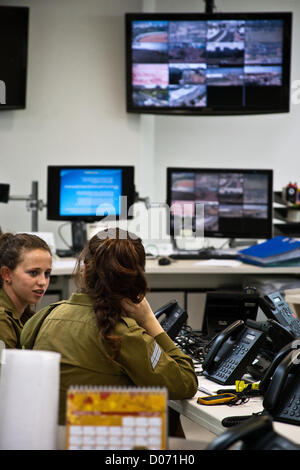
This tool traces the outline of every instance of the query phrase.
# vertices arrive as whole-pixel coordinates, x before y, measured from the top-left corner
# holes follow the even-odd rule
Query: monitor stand
[[[76,222],[72,222],[72,228],[71,226],[72,236],[72,249],[74,253],[74,254],[78,254],[83,248],[87,240],[87,238],[86,223],[82,221],[74,221]]]
[[[57,249],[56,252],[57,255],[62,258],[75,257],[80,253],[84,246],[87,240],[87,233],[86,226],[85,222],[80,221],[76,221],[71,223],[71,228],[72,246],[68,249]]]

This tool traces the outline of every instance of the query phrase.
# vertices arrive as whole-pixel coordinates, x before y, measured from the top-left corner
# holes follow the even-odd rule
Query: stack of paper
[[[300,265],[300,242],[294,238],[281,236],[277,236],[259,244],[251,246],[238,252],[238,259],[244,262],[265,267],[280,266],[291,266]]]

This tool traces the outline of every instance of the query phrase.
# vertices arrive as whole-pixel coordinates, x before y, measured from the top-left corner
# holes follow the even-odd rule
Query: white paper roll
[[[2,349],[0,381],[0,450],[55,450],[57,438],[59,387],[59,374],[60,354],[54,352],[30,350]]]

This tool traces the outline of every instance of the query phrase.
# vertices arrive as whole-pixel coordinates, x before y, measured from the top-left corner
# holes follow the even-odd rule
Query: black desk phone
[[[237,320],[226,328],[213,340],[211,348],[206,356],[202,365],[204,375],[211,380],[223,385],[234,385],[236,380],[240,380],[247,371],[247,367],[251,364],[256,357],[261,346],[264,342],[266,336],[264,332],[247,326],[243,320]]]
[[[273,360],[260,384],[260,388],[264,396],[263,405],[265,410],[277,421],[300,425],[300,342],[298,345],[298,340],[295,340],[284,347]]]
[[[267,321],[259,322],[249,319],[244,321],[240,320],[233,323],[223,330],[212,340],[212,346],[203,363],[203,374],[212,380],[224,385],[234,384],[235,380],[239,380],[246,372],[251,374],[255,380],[261,380],[279,351],[286,345],[290,343],[293,339],[300,338],[300,321],[279,292],[270,293],[259,298],[259,305],[267,317]]]
[[[162,327],[170,337],[170,338],[174,340],[186,322],[188,317],[186,311],[181,308],[176,300],[172,300],[158,309],[155,313],[157,319],[164,317],[160,321]]]
[[[268,319],[260,322],[250,320],[246,320],[246,325],[264,332],[266,336],[265,341],[262,345],[253,363],[247,367],[247,372],[250,373],[254,380],[260,381],[264,376],[268,368],[275,357],[281,349],[295,339],[294,334],[286,327],[272,319]]]
[[[287,328],[294,336],[296,338],[300,337],[300,321],[297,316],[295,312],[292,310],[279,292],[275,292],[270,294],[262,296],[259,301],[259,306],[267,317],[276,321]]]
[[[240,424],[225,432],[216,438],[207,448],[207,450],[226,450],[238,443],[242,443],[238,450],[299,450],[300,446],[274,431],[273,426],[272,417],[267,414],[261,414],[263,415],[254,416],[244,421]]]

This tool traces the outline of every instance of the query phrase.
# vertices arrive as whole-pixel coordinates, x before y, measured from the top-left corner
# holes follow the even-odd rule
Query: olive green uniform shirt
[[[167,388],[169,399],[184,399],[193,397],[197,390],[197,378],[195,374],[192,360],[179,349],[164,331],[160,334],[153,338],[131,318],[124,316],[116,326],[114,333],[121,338],[121,345],[120,352],[116,360],[111,358],[109,347],[106,342],[102,340],[96,323],[96,319],[93,309],[93,301],[87,294],[72,294],[68,301],[64,301],[54,307],[50,314],[48,308],[44,308],[28,321],[21,334],[21,343],[24,348],[53,351],[61,353],[59,425],[65,423],[67,389],[72,385],[117,386],[158,386]]]
[[[4,342],[6,348],[20,348],[20,337],[23,327],[26,322],[33,314],[29,307],[26,309],[20,318],[12,301],[3,288],[0,288],[0,340]]]

